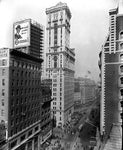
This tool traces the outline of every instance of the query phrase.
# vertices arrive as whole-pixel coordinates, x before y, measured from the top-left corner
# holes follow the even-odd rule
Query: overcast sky
[[[85,76],[88,70],[91,71],[91,77],[94,79],[98,80],[99,69],[98,68],[98,62],[99,58],[98,55],[101,49],[101,47],[108,33],[109,25],[109,18],[108,13],[110,8],[111,9],[117,7],[117,4],[119,0],[64,0],[60,2],[63,2],[68,3],[67,4],[70,9],[72,14],[71,23],[71,38],[70,42],[71,48],[75,48],[76,58],[76,76]],[[13,23],[19,20],[24,19],[30,18],[40,23],[46,27],[46,18],[45,9],[52,6],[56,5],[61,0],[0,0],[0,48],[7,47],[12,48],[12,41]]]

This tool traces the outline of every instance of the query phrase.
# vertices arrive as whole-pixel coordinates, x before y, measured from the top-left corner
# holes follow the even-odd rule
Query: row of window
[[[39,120],[40,116],[40,114],[37,114],[39,113],[35,110],[34,112],[28,112],[26,116],[25,113],[21,114],[21,116],[17,117],[15,118],[17,119],[12,119],[11,122],[11,127],[14,127],[19,124],[22,123],[28,122],[29,120],[33,120],[33,124],[34,123]]]
[[[40,79],[36,79],[34,80],[35,79],[29,80],[18,80],[12,79],[11,85],[14,86],[36,86],[41,84]]]
[[[60,13],[60,19],[64,18],[63,17],[63,11],[59,11],[61,12],[55,12],[53,15],[53,19],[56,20],[58,20],[58,16]],[[49,14],[48,16],[48,20],[50,23],[52,15],[52,14]]]
[[[21,70],[23,71],[19,70],[17,70],[13,69],[11,70],[12,76],[17,76],[18,78],[18,76],[22,78],[22,77],[27,78],[40,78],[41,76],[41,72],[37,71],[39,72],[33,71],[25,71]]]
[[[31,104],[36,105],[34,104],[38,102],[39,104],[39,95],[35,95],[35,96],[21,97],[21,99],[19,95],[18,98],[15,99],[11,99],[11,106],[15,106],[19,104],[24,104],[29,103],[27,104],[33,103]]]
[[[18,67],[28,69],[35,70],[39,71],[40,70],[40,66],[39,66],[32,64],[27,63],[15,60],[10,60],[10,66]]]
[[[20,89],[11,89],[11,95],[14,96],[20,95],[31,94],[40,93],[41,92],[40,88],[30,88],[26,89],[28,88],[24,89],[22,88]],[[3,95],[4,93],[3,97],[5,94],[5,89],[1,89],[3,90],[2,93]]]

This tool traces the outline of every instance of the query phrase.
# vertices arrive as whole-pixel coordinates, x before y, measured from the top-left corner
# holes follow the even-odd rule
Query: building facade
[[[1,111],[0,118],[0,122],[4,122],[6,127],[6,137],[8,148],[12,150],[17,149],[31,149],[32,146],[38,149],[39,137],[38,133],[40,132],[40,128],[41,128],[40,124],[41,112],[41,87],[40,85],[41,81],[40,76],[41,78],[41,65],[40,65],[43,60],[34,57],[14,49],[1,49],[0,51],[1,55],[0,76],[0,86],[1,92],[0,99],[2,104],[0,106],[0,113]],[[31,143],[34,142],[35,140],[35,143]]]
[[[43,144],[52,134],[52,128],[53,124],[51,116],[51,99],[52,101],[51,97],[52,93],[51,94],[52,90],[52,80],[50,79],[44,79],[44,81],[43,79],[41,83],[42,99],[42,108],[41,123],[41,139],[40,137],[41,146],[41,148]]]
[[[92,81],[90,78],[85,78],[79,77],[75,79],[75,85],[77,82],[78,86],[78,88],[77,90],[76,88],[77,92],[75,90],[75,94],[77,94],[79,98],[79,95],[81,95],[80,98],[81,104],[86,104],[93,101],[94,99],[95,101],[96,91],[96,85],[93,79]]]
[[[42,100],[41,79],[42,69],[41,65],[43,61],[43,48],[44,50],[43,43],[44,39],[43,34],[44,36],[43,26],[37,23],[30,19],[27,19],[14,23],[13,28],[13,49],[0,49],[0,107],[0,122],[5,124],[6,133],[5,138],[7,142],[3,149],[12,150],[24,150],[28,149],[29,150],[33,149],[38,150],[40,147],[41,122],[42,110]]]
[[[103,46],[103,48],[99,56],[100,56],[99,66],[101,70],[100,78],[101,78],[101,115],[100,125],[101,135],[103,135],[107,140],[110,135],[110,138],[114,136],[114,138],[120,139],[117,144],[118,145],[120,149],[121,143],[121,118],[120,114],[122,110],[120,102],[123,98],[123,48],[123,1],[119,1],[119,6],[115,9],[110,10],[109,13],[109,18],[110,22],[109,27],[109,33]],[[117,148],[115,144],[115,149]],[[119,132],[119,135],[116,134]],[[115,140],[114,142],[111,143],[115,143]]]
[[[75,78],[74,81],[74,104],[80,104],[81,102],[81,95],[80,86],[80,82],[78,78]]]
[[[54,100],[52,102],[51,107],[53,115],[56,117],[57,125],[58,126],[63,126],[68,120],[73,110],[74,94],[74,74],[75,54],[74,49],[70,49],[70,25],[71,13],[66,3],[61,3],[61,2],[54,6],[46,9],[47,19],[47,43],[46,64],[46,75],[47,77],[52,79],[52,96]]]

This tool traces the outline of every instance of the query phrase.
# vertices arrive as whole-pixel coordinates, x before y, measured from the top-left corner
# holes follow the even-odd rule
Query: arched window
[[[123,49],[123,43],[120,44],[120,49]]]
[[[123,61],[123,54],[121,54],[120,57],[120,61]]]
[[[123,86],[123,77],[121,77],[120,80],[120,84],[122,84]]]
[[[123,89],[120,89],[120,96],[123,97]]]
[[[120,33],[119,38],[122,39],[123,39],[123,31],[121,32]]]
[[[122,75],[123,71],[123,65],[121,65],[120,68],[120,72]]]

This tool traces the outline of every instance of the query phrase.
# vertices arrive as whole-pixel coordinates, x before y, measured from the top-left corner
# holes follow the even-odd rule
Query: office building
[[[39,147],[38,142],[39,144],[39,137],[38,133],[40,132],[41,124],[40,125],[41,113],[41,78],[40,80],[41,74],[41,63],[43,60],[29,55],[14,49],[0,49],[0,87],[1,91],[0,98],[1,102],[0,109],[0,122],[3,123],[4,121],[6,128],[6,139],[8,142],[8,149],[14,150],[15,149],[30,149],[32,146]]]
[[[93,80],[89,78],[85,78],[79,77],[75,79],[75,84],[74,82],[75,86],[75,96],[77,96],[76,98],[78,97],[80,99],[80,103],[82,104],[86,104],[91,102],[95,100],[96,92],[96,85],[94,81],[95,80]]]
[[[109,33],[104,44],[103,43],[103,48],[99,56],[100,57],[99,66],[101,70],[100,79],[101,77],[101,111],[100,128],[101,134],[106,143],[105,148],[103,149],[107,150],[110,149],[114,150],[117,149],[121,149],[121,141],[122,137],[121,132],[121,117],[120,115],[122,110],[120,101],[121,102],[123,98],[123,1],[120,0],[119,3],[118,7],[109,11],[109,19],[110,23],[109,26]]]
[[[55,118],[56,118],[56,122],[57,126],[59,126],[63,127],[63,126],[70,118],[72,111],[73,113],[74,93],[74,73],[75,55],[75,50],[70,48],[70,25],[71,13],[66,3],[61,3],[61,2],[56,5],[52,7],[46,9],[47,21],[47,42],[46,63],[46,77],[52,79],[52,96],[54,100],[52,102],[51,106],[52,112]]]
[[[41,111],[42,107],[41,74],[42,70],[41,65],[43,61],[43,39],[44,41],[43,34],[44,36],[43,26],[35,22],[30,19],[25,19],[27,20],[22,20],[14,23],[13,28],[13,49],[4,48],[0,50],[0,102],[0,120],[1,124],[5,124],[5,129],[6,135],[5,133],[6,144],[5,149],[10,150],[21,150],[40,149],[40,133],[42,125],[41,124],[41,117],[42,113]]]

